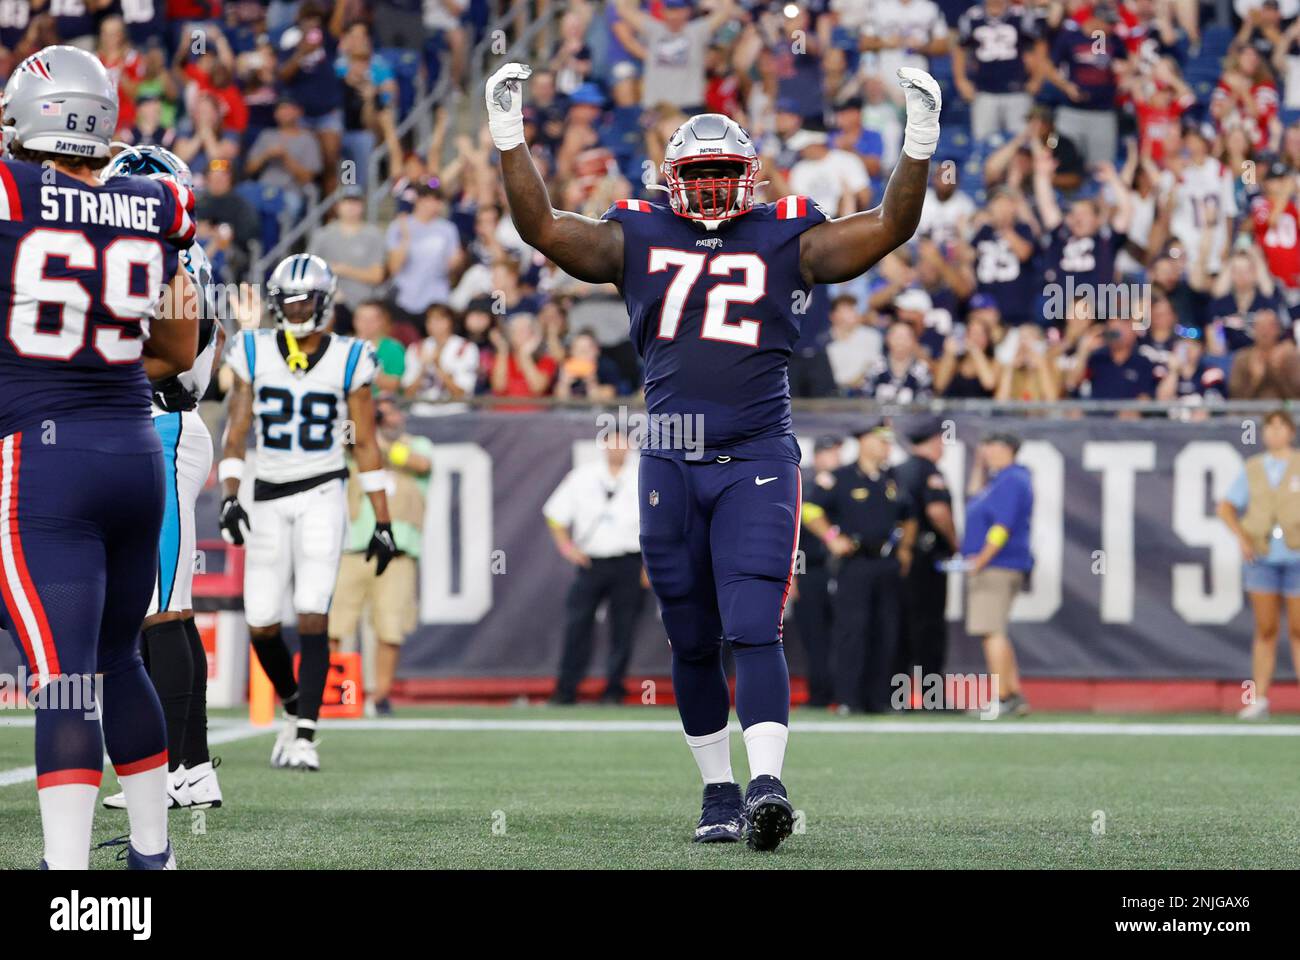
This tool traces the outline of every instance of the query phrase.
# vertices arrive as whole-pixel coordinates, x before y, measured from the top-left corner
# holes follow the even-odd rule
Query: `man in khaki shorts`
[[[996,433],[985,436],[977,452],[966,507],[966,527],[961,550],[967,566],[966,628],[969,635],[981,638],[989,670],[1000,698],[994,716],[1025,715],[1029,706],[1021,692],[1015,653],[1008,634],[1011,607],[1033,565],[1030,538],[1033,497],[1031,477],[1027,469],[1014,461],[1021,441],[1009,433]]]
[[[390,397],[376,400],[377,437],[391,480],[388,496],[394,539],[399,550],[382,577],[375,576],[373,564],[366,564],[364,552],[375,523],[374,515],[356,480],[355,465],[350,463],[348,484],[349,534],[329,615],[329,639],[333,649],[354,648],[362,617],[367,615],[371,631],[363,633],[363,645],[372,637],[378,642],[373,652],[374,668],[365,670],[368,701],[378,715],[392,714],[389,697],[403,642],[417,624],[418,596],[417,579],[425,501],[432,464],[433,444],[429,439],[404,433],[405,415]]]

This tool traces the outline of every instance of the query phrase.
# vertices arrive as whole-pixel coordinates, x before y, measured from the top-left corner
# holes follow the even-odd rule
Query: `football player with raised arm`
[[[498,149],[511,214],[523,239],[579,280],[618,285],[630,313],[631,337],[645,363],[645,397],[651,424],[640,462],[641,543],[646,567],[672,648],[672,680],[684,732],[705,783],[703,808],[694,839],[703,842],[746,840],[754,849],[772,850],[792,831],[793,811],[781,779],[789,717],[789,679],[781,641],[781,616],[789,588],[800,523],[800,450],[792,432],[787,365],[814,285],[850,281],[913,236],[921,213],[932,155],[939,137],[940,90],[930,75],[908,67],[898,72],[908,108],[904,148],[879,207],[833,221],[807,197],[787,196],[773,203],[756,203],[760,160],[746,131],[724,115],[706,114],[690,118],[670,137],[661,168],[667,201],[618,200],[599,221],[554,209],[523,136],[522,87],[532,68],[509,62],[486,82],[489,130]],[[732,775],[728,727],[729,693],[721,655],[724,638],[734,652],[737,708],[752,778],[743,797]]]
[[[275,767],[312,771],[320,770],[315,732],[329,668],[328,613],[339,570],[347,523],[345,443],[352,442],[362,488],[369,496],[377,522],[365,559],[376,557],[380,575],[396,553],[386,500],[387,478],[378,448],[372,386],[379,365],[372,347],[365,341],[329,332],[338,281],[324,261],[315,255],[297,254],[280,261],[267,282],[267,301],[277,329],[248,330],[236,336],[227,360],[235,376],[219,474],[224,494],[220,518],[223,536],[232,544],[248,543],[245,571],[244,605],[253,647],[285,710],[285,724],[273,747],[271,762]],[[280,628],[282,603],[292,581],[301,659],[297,679]],[[255,428],[257,452],[249,510],[239,500],[247,433]]]
[[[99,182],[118,117],[117,86],[95,56],[70,46],[50,46],[16,66],[0,100],[6,157],[0,161],[0,597],[4,598],[0,623],[17,642],[33,684],[29,697],[36,707],[36,785],[44,833],[44,866],[53,869],[86,869],[105,746],[118,776],[129,818],[127,865],[158,870],[176,866],[167,832],[167,755],[163,713],[138,651],[137,639],[154,589],[166,487],[161,440],[151,424],[150,383],[191,369],[197,353],[197,316],[173,309],[164,320],[154,315],[167,284],[170,304],[195,304],[190,279],[178,266],[179,253],[194,241],[193,194],[179,183],[141,178]]]

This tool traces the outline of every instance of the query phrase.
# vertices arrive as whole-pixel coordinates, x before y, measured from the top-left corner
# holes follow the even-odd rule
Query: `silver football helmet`
[[[101,63],[94,55],[72,46],[54,45],[45,48],[22,61],[14,70],[0,99],[5,152],[15,145],[34,151],[84,157],[107,157],[118,119],[118,98],[116,86]]]
[[[702,114],[690,118],[674,132],[668,143],[661,168],[667,187],[671,209],[680,216],[699,221],[711,227],[724,220],[743,215],[752,208],[760,160],[751,138],[739,124],[722,114]]]
[[[327,327],[331,319],[337,284],[336,278],[324,260],[317,256],[308,254],[297,254],[286,258],[278,264],[267,283],[267,297],[271,313],[278,327],[298,337],[304,337]]]

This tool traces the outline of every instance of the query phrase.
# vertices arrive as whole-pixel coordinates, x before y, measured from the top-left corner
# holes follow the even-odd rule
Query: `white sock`
[[[98,793],[98,784],[76,783],[64,783],[38,789],[38,800],[42,821],[44,844],[44,859],[49,870],[86,870],[89,866],[89,854],[95,805]]]
[[[734,782],[731,766],[729,728],[725,726],[721,730],[711,734],[695,737],[686,734],[685,738],[691,750],[705,784],[726,783]]]
[[[161,762],[147,770],[118,776],[127,807],[131,844],[138,853],[145,855],[155,855],[165,851],[168,841],[167,825],[168,803],[167,789],[169,774],[164,754]]]
[[[780,779],[788,736],[788,727],[783,724],[768,721],[754,724],[743,731],[748,758],[751,780],[762,775],[768,775]]]

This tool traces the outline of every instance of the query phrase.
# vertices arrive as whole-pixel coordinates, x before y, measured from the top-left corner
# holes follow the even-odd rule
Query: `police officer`
[[[895,476],[916,510],[917,536],[914,560],[903,581],[903,624],[898,672],[909,674],[918,666],[923,676],[942,673],[947,645],[947,625],[945,617],[948,576],[938,567],[959,549],[951,507],[951,497],[945,479],[936,464],[943,454],[943,421],[937,416],[926,416],[907,426],[906,437],[912,449],[911,457],[895,469]]]
[[[561,661],[552,704],[576,703],[579,685],[585,677],[592,652],[595,616],[601,603],[608,602],[609,646],[606,669],[606,686],[601,698],[604,703],[620,704],[625,696],[624,678],[632,650],[635,628],[645,600],[639,539],[636,457],[629,451],[628,436],[620,432],[604,440],[603,457],[575,467],[547,500],[542,510],[559,553],[578,570],[566,599],[566,624]]]
[[[803,556],[803,565],[796,584],[797,594],[793,612],[807,660],[808,707],[825,707],[831,704],[834,694],[831,669],[831,631],[832,625],[830,552],[824,541],[816,535],[801,537],[800,545]],[[841,466],[842,437],[825,434],[817,438],[814,447],[812,476],[806,486],[810,490],[829,491],[834,485],[833,472]]]
[[[825,543],[833,555],[840,558],[834,602],[834,653],[836,700],[844,711],[883,711],[889,709],[900,624],[901,577],[911,565],[916,529],[911,503],[888,464],[893,434],[885,419],[865,424],[856,434],[859,446],[858,461],[834,471],[829,489],[816,488],[804,509],[804,525]]]

